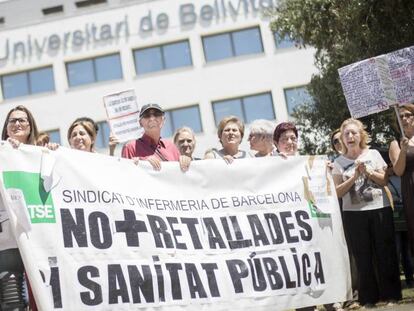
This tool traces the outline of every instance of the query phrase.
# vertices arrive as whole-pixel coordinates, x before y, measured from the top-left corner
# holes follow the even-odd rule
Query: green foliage
[[[311,46],[315,48],[315,64],[319,70],[319,74],[313,76],[309,85],[308,89],[314,100],[312,103],[306,103],[294,112],[294,116],[301,131],[302,152],[314,154],[326,152],[329,147],[329,133],[340,126],[343,120],[350,116],[342,90],[337,70],[341,67],[361,60],[410,46],[414,44],[414,1],[400,0],[361,0],[355,1],[333,0],[280,0],[278,6],[272,14],[271,28],[282,37],[287,35],[295,41],[300,48]],[[360,119],[365,123],[375,145],[382,145],[395,134],[391,126],[392,110]]]

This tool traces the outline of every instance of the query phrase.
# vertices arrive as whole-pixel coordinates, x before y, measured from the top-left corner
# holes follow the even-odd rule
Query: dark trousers
[[[24,269],[23,263],[18,249],[16,248],[14,249],[9,249],[1,251],[0,252],[0,272],[10,271],[19,272],[23,273]]]
[[[349,238],[350,246],[356,262],[358,277],[358,287],[359,303],[364,304],[370,303],[374,304],[380,301],[401,300],[401,287],[399,275],[399,268],[396,250],[394,230],[393,216],[391,207],[384,208],[366,211],[344,211],[344,228]]]
[[[414,281],[413,274],[413,265],[411,255],[410,246],[408,238],[408,234],[407,231],[398,231],[395,233],[397,250],[397,255],[399,258],[399,262],[401,262],[407,286],[408,285],[412,285],[413,281]]]
[[[0,251],[0,273],[4,272],[8,272],[13,275],[14,281],[10,282],[10,280],[7,274],[0,279],[0,310],[23,310],[27,302],[24,292],[24,268],[22,260],[18,249],[16,248],[14,249],[9,249]]]

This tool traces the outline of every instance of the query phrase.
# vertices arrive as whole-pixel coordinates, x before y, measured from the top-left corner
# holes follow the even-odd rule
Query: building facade
[[[279,122],[288,119],[293,107],[307,98],[304,88],[316,70],[313,64],[314,49],[299,49],[290,41],[271,32],[266,12],[276,6],[276,0],[88,0],[45,1],[8,0],[0,3],[0,121],[2,125],[8,111],[18,105],[24,105],[32,111],[41,130],[50,132],[53,141],[67,145],[66,131],[76,117],[87,116],[101,123],[97,146],[102,151],[107,146],[109,131],[102,99],[104,95],[134,89],[139,105],[155,101],[167,110],[167,118],[162,135],[170,138],[178,127],[185,125],[192,127],[196,133],[197,143],[196,154],[201,157],[205,150],[219,145],[216,133],[216,126],[222,117],[230,114],[241,117],[247,125],[254,119],[263,118]]]

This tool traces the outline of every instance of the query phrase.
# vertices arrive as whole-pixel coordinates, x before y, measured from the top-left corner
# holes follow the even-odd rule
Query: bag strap
[[[384,190],[390,203],[390,205],[394,211],[394,203],[392,195],[390,189],[389,190],[388,186],[384,186]]]
[[[142,142],[142,143],[146,149],[154,153],[163,161],[168,161],[162,153],[158,150],[157,146],[154,147],[156,148],[153,148],[149,145],[141,138],[138,139]]]

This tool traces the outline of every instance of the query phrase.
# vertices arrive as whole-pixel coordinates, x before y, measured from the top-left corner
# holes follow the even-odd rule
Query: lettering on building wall
[[[8,37],[2,47],[0,45],[0,60],[4,60],[22,58],[22,59],[29,58],[33,56],[41,57],[42,54],[56,52],[60,50],[66,50],[70,48],[76,49],[86,45],[96,44],[100,42],[106,42],[112,40],[118,40],[123,37],[128,37],[130,33],[128,20],[128,16],[125,15],[124,19],[118,22],[111,24],[103,24],[87,23],[81,28],[77,28],[71,31],[64,32],[60,34],[53,33],[43,37],[33,37],[29,34],[25,40],[13,42]]]
[[[132,20],[126,15],[120,20],[116,22],[99,24],[92,21],[81,26],[62,33],[52,33],[42,36],[37,36],[27,35],[26,38],[17,40],[11,37],[0,39],[0,61],[4,63],[10,60],[23,59],[29,59],[33,57],[41,58],[43,54],[56,55],[59,51],[78,50],[86,47],[95,46],[101,43],[116,43],[122,39],[126,39],[133,33],[149,33],[153,31],[166,31],[171,26],[170,22],[171,18],[169,13],[152,10],[148,10],[148,12],[136,20]],[[191,27],[198,23],[202,23],[207,24],[213,21],[223,21],[229,18],[235,19],[239,16],[246,16],[250,14],[259,14],[268,9],[274,8],[276,4],[276,0],[212,0],[207,4],[203,4],[185,3],[178,6],[176,18],[181,27]],[[137,23],[137,29],[133,29],[131,25],[135,25]]]

